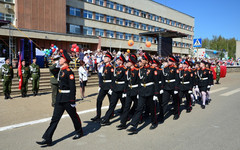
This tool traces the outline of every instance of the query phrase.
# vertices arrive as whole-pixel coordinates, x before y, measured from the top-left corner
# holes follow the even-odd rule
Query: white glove
[[[125,93],[123,93],[122,96],[122,98],[126,98],[127,94]]]
[[[19,79],[19,83],[21,80],[22,79]]]
[[[196,88],[198,88],[198,85],[196,85]]]
[[[157,96],[153,96],[153,100],[156,101],[158,100],[158,97]]]
[[[160,90],[160,94],[163,94],[165,92],[162,90]]]
[[[211,85],[212,88],[214,85]]]
[[[4,80],[5,79],[1,79],[2,83]]]
[[[207,88],[211,88],[210,84],[209,86],[208,84]]]
[[[139,95],[137,95],[137,99],[139,99]]]
[[[98,91],[99,93],[101,89],[101,88],[99,86]]]
[[[70,103],[71,107],[75,107],[77,105],[75,104],[71,104]]]
[[[60,65],[58,60],[56,63],[56,68],[60,68]]]
[[[112,95],[112,91],[113,90],[109,89],[108,94],[111,95]]]
[[[191,94],[193,93],[192,90],[189,90],[188,93]]]
[[[31,82],[33,79],[34,78],[30,78]]]
[[[174,94],[178,94],[178,91],[174,91]]]

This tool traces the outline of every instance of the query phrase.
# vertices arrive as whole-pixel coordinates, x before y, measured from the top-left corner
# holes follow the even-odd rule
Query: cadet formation
[[[211,70],[211,63],[203,61],[193,63],[187,59],[180,63],[176,57],[170,56],[165,59],[160,61],[153,58],[145,51],[139,60],[135,54],[130,53],[126,59],[122,54],[115,59],[108,51],[104,56],[104,66],[101,75],[102,80],[99,86],[99,93],[96,100],[96,115],[90,119],[94,122],[106,126],[111,125],[111,120],[115,115],[115,109],[119,100],[121,103],[121,109],[117,112],[120,116],[120,123],[115,127],[119,130],[126,130],[132,134],[137,134],[139,130],[138,126],[149,118],[150,120],[150,130],[157,128],[158,124],[164,123],[167,115],[173,116],[173,120],[178,120],[182,111],[180,108],[181,105],[185,106],[186,114],[191,112],[196,103],[200,104],[202,109],[205,109],[207,105],[211,102],[210,93],[211,88],[214,84],[213,79],[213,74]],[[54,109],[50,125],[42,136],[43,140],[35,142],[38,144],[52,146],[52,137],[65,109],[71,118],[75,129],[75,135],[73,139],[78,139],[83,136],[83,132],[80,118],[76,112],[76,92],[75,77],[73,72],[69,67],[69,63],[72,59],[65,50],[60,52],[60,55],[53,56],[53,62],[49,69],[51,78],[50,79],[52,90],[52,105]],[[36,63],[36,59],[33,59],[33,63],[27,68],[25,64],[25,60],[22,61],[22,87],[21,91],[22,97],[26,97],[28,81],[30,79],[33,85],[32,91],[34,96],[38,94],[40,74],[39,66]],[[11,85],[13,77],[13,70],[7,57],[6,62],[0,69],[0,77],[4,87],[3,91],[5,95],[5,99],[11,99]],[[103,116],[101,110],[103,101],[106,96],[109,101],[109,108]],[[217,76],[216,84],[219,84],[220,67],[217,62],[216,72]],[[184,97],[187,100],[183,101]]]

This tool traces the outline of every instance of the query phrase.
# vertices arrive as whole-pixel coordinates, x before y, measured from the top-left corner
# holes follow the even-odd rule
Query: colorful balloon
[[[129,46],[133,46],[134,45],[134,41],[133,40],[129,40],[128,43]]]
[[[130,50],[128,48],[127,53],[130,53]]]
[[[145,43],[146,47],[151,47],[151,42],[148,41]]]

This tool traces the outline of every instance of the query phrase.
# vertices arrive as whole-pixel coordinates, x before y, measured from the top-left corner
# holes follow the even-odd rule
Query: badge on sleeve
[[[112,67],[111,72],[114,72],[114,69]]]
[[[157,75],[158,74],[157,71],[154,71],[154,74]]]
[[[74,79],[74,75],[72,74],[69,76],[72,81]]]

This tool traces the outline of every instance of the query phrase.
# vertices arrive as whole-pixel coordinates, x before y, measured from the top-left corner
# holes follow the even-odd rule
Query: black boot
[[[45,140],[45,139],[42,141],[37,141],[36,143],[40,145],[44,145],[51,146],[52,144],[52,140]]]
[[[90,119],[95,122],[100,122],[101,121],[100,117],[96,116]]]
[[[3,99],[7,100],[8,98],[7,94],[3,94],[5,95],[5,98]]]
[[[8,99],[13,99],[10,95],[10,93],[8,93],[7,97],[8,95]]]
[[[120,125],[116,126],[118,129],[118,130],[122,130],[127,128],[126,124],[122,124],[122,122]]]
[[[33,96],[36,96],[36,92],[33,92]]]

